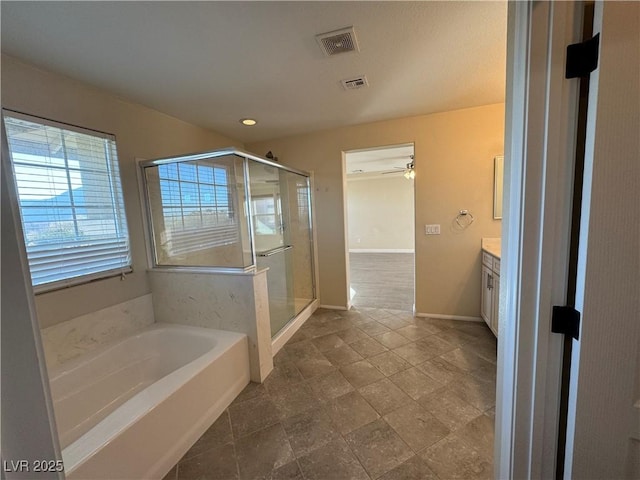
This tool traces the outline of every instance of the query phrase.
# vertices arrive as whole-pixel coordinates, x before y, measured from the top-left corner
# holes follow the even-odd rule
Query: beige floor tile
[[[346,311],[319,309],[274,358],[274,370],[262,385],[250,384],[163,480],[230,480],[240,478],[283,480],[430,480],[492,478],[493,427],[495,420],[495,382],[496,339],[484,324],[413,317],[410,311],[394,308],[359,308]],[[415,366],[394,351],[409,346],[404,351]],[[359,388],[355,388],[339,369]]]
[[[487,368],[496,367],[489,362],[468,350],[466,349],[457,348],[441,355],[442,358],[463,370],[469,372],[483,368]]]
[[[271,398],[274,405],[278,412],[279,419],[285,419],[311,409],[320,407],[320,402],[307,384],[302,383],[291,386],[285,387],[271,393]]]
[[[379,335],[390,331],[390,329],[381,323],[374,321],[370,321],[372,322],[363,323],[358,326],[358,328],[368,335],[373,336]]]
[[[228,410],[230,415],[232,429],[235,439],[274,424],[279,421],[279,415],[278,411],[270,398],[261,396],[236,404],[230,406]]]
[[[464,426],[469,422],[482,414],[482,412],[463,400],[447,388],[436,391],[430,394],[419,398],[417,401],[421,405],[448,428],[452,431]]]
[[[368,339],[369,337],[367,334],[357,328],[350,328],[336,333],[345,343],[350,344],[364,339]]]
[[[418,365],[428,360],[435,355],[427,349],[416,342],[413,342],[406,345],[393,349],[392,351],[414,366]]]
[[[388,351],[368,358],[368,361],[378,369],[384,376],[389,376],[406,369],[411,368],[411,364],[410,364],[392,351]]]
[[[495,406],[495,402],[496,386],[495,382],[488,382],[468,374],[461,377],[459,381],[449,384],[449,388],[459,397],[479,410],[483,412]]]
[[[304,379],[299,371],[291,361],[282,361],[275,367],[265,380],[263,384],[270,393],[289,386],[297,384],[303,381]]]
[[[411,342],[410,340],[398,333],[393,331],[374,336],[374,339],[380,343],[388,348],[393,349],[407,344]]]
[[[394,315],[376,320],[380,323],[384,325],[392,330],[396,330],[402,328],[411,324],[411,323],[398,316]]]
[[[492,465],[474,448],[461,441],[455,434],[451,434],[436,444],[424,450],[420,455],[427,464],[441,479],[484,480],[488,480],[493,478],[493,472]]]
[[[320,352],[315,346],[309,338],[293,344],[285,344],[284,349],[290,360],[295,363],[300,360],[307,358],[312,358],[317,357]]]
[[[432,356],[438,356],[451,351],[457,348],[436,335],[431,335],[433,336],[426,337],[416,342],[416,344],[423,348],[426,351],[432,354]]]
[[[336,333],[330,334],[312,339],[311,342],[322,352],[336,348],[345,345],[345,343]]]
[[[478,369],[471,372],[471,375],[485,381],[495,383],[497,375],[497,367],[494,365],[487,367],[483,367]]]
[[[349,480],[369,480],[369,477],[361,465],[350,450],[343,439],[338,439],[299,458],[300,465],[306,480],[328,480],[332,479],[336,480],[340,479]]]
[[[236,441],[236,455],[241,479],[264,478],[270,476],[271,472],[295,460],[295,456],[284,431],[280,424],[277,424],[255,432]]]
[[[401,407],[412,400],[409,396],[387,378],[361,388],[358,391],[377,412],[382,415],[386,414]]]
[[[495,366],[497,363],[497,343],[495,338],[487,340],[477,342],[469,344],[469,346],[475,354],[481,357],[491,363]]]
[[[377,420],[380,416],[369,404],[360,393],[354,391],[330,401],[325,404],[325,410],[331,419],[335,427],[340,433],[344,435],[373,421]]]
[[[303,413],[287,419],[282,422],[290,444],[297,457],[304,455],[316,449],[321,447],[334,440],[340,438],[340,434],[335,430],[329,416],[321,409],[313,409]]]
[[[361,355],[366,358],[371,356],[376,355],[388,350],[388,349],[381,344],[370,337],[349,344],[353,349]]]
[[[441,339],[456,347],[461,347],[472,342],[477,341],[477,338],[463,331],[453,328],[451,328],[437,334],[436,336]]]
[[[450,430],[425,409],[413,402],[412,402],[384,416],[384,420],[389,424],[412,449],[416,452],[432,445],[448,435]]]
[[[226,409],[217,420],[213,424],[196,442],[187,452],[183,457],[183,460],[196,456],[208,450],[215,448],[220,447],[233,441],[231,430],[231,426],[228,412]]]
[[[297,461],[293,461],[276,469],[272,472],[270,477],[265,477],[271,480],[304,480],[304,478]]]
[[[461,378],[466,372],[458,367],[448,362],[440,357],[434,357],[422,363],[417,366],[418,369],[432,378],[444,384],[448,384],[454,381],[460,381]]]
[[[347,435],[345,439],[371,477],[376,478],[389,471],[410,458],[413,454],[411,449],[383,419],[379,419],[362,427]]]
[[[495,420],[487,415],[480,415],[455,432],[461,440],[475,448],[488,460],[493,459]]]
[[[341,367],[340,371],[344,376],[356,389],[384,378],[384,375],[367,360],[363,360]]]
[[[256,383],[250,381],[249,383],[234,400],[233,403],[235,404],[264,395],[266,394],[265,385]]]
[[[408,325],[408,326],[397,329],[395,331],[400,334],[404,336],[411,341],[415,341],[436,333],[420,327],[415,325]]]
[[[305,333],[304,329],[300,329],[287,341],[287,345],[291,345],[298,342],[305,340],[309,338],[307,334]]]
[[[440,480],[437,476],[419,456],[415,456],[378,478],[378,480]]]
[[[238,478],[238,469],[233,444],[229,444],[213,449],[191,458],[179,462],[177,476],[178,480],[234,480]]]
[[[390,317],[394,315],[394,313],[386,309],[380,308],[370,308],[365,311],[365,314],[369,317],[375,320],[386,318]]]
[[[344,344],[346,345],[330,350],[324,352],[325,357],[335,366],[338,367],[359,361],[364,358],[349,346],[350,345]]]
[[[389,379],[413,399],[416,400],[422,396],[426,395],[444,386],[439,382],[424,374],[414,367],[410,369],[402,371],[389,377]]]
[[[343,395],[355,389],[345,378],[340,371],[335,371],[331,373],[311,379],[307,383],[316,397],[325,402]]]
[[[177,474],[178,476],[177,469],[177,463],[163,478],[162,480],[177,480]]]

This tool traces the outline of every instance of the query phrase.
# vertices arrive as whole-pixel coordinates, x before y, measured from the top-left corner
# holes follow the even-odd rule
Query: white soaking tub
[[[246,335],[232,332],[171,324],[156,324],[136,334],[72,360],[50,372],[50,384],[67,479],[145,479],[162,478],[233,400],[249,382],[248,342]]]

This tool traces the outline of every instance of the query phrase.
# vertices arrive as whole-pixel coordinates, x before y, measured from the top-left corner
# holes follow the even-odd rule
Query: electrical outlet
[[[440,225],[438,224],[431,224],[429,225],[425,225],[425,235],[439,235],[440,233]]]

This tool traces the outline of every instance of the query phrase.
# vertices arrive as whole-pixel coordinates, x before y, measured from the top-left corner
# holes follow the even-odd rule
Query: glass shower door
[[[308,177],[288,171],[281,171],[281,182],[284,186],[283,203],[283,209],[286,213],[285,217],[288,221],[285,226],[284,235],[286,243],[292,246],[290,257],[293,285],[293,299],[295,314],[296,316],[314,300],[313,260],[311,220],[309,181]]]
[[[250,190],[257,268],[268,268],[267,277],[272,336],[276,335],[280,330],[312,301],[313,295],[310,216],[309,203],[309,189],[307,177],[269,165],[249,161]]]

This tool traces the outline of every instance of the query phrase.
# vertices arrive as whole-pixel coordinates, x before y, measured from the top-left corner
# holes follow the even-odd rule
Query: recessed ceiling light
[[[241,123],[246,126],[253,126],[257,124],[257,120],[250,118],[243,118],[245,119],[241,119],[240,122]]]

